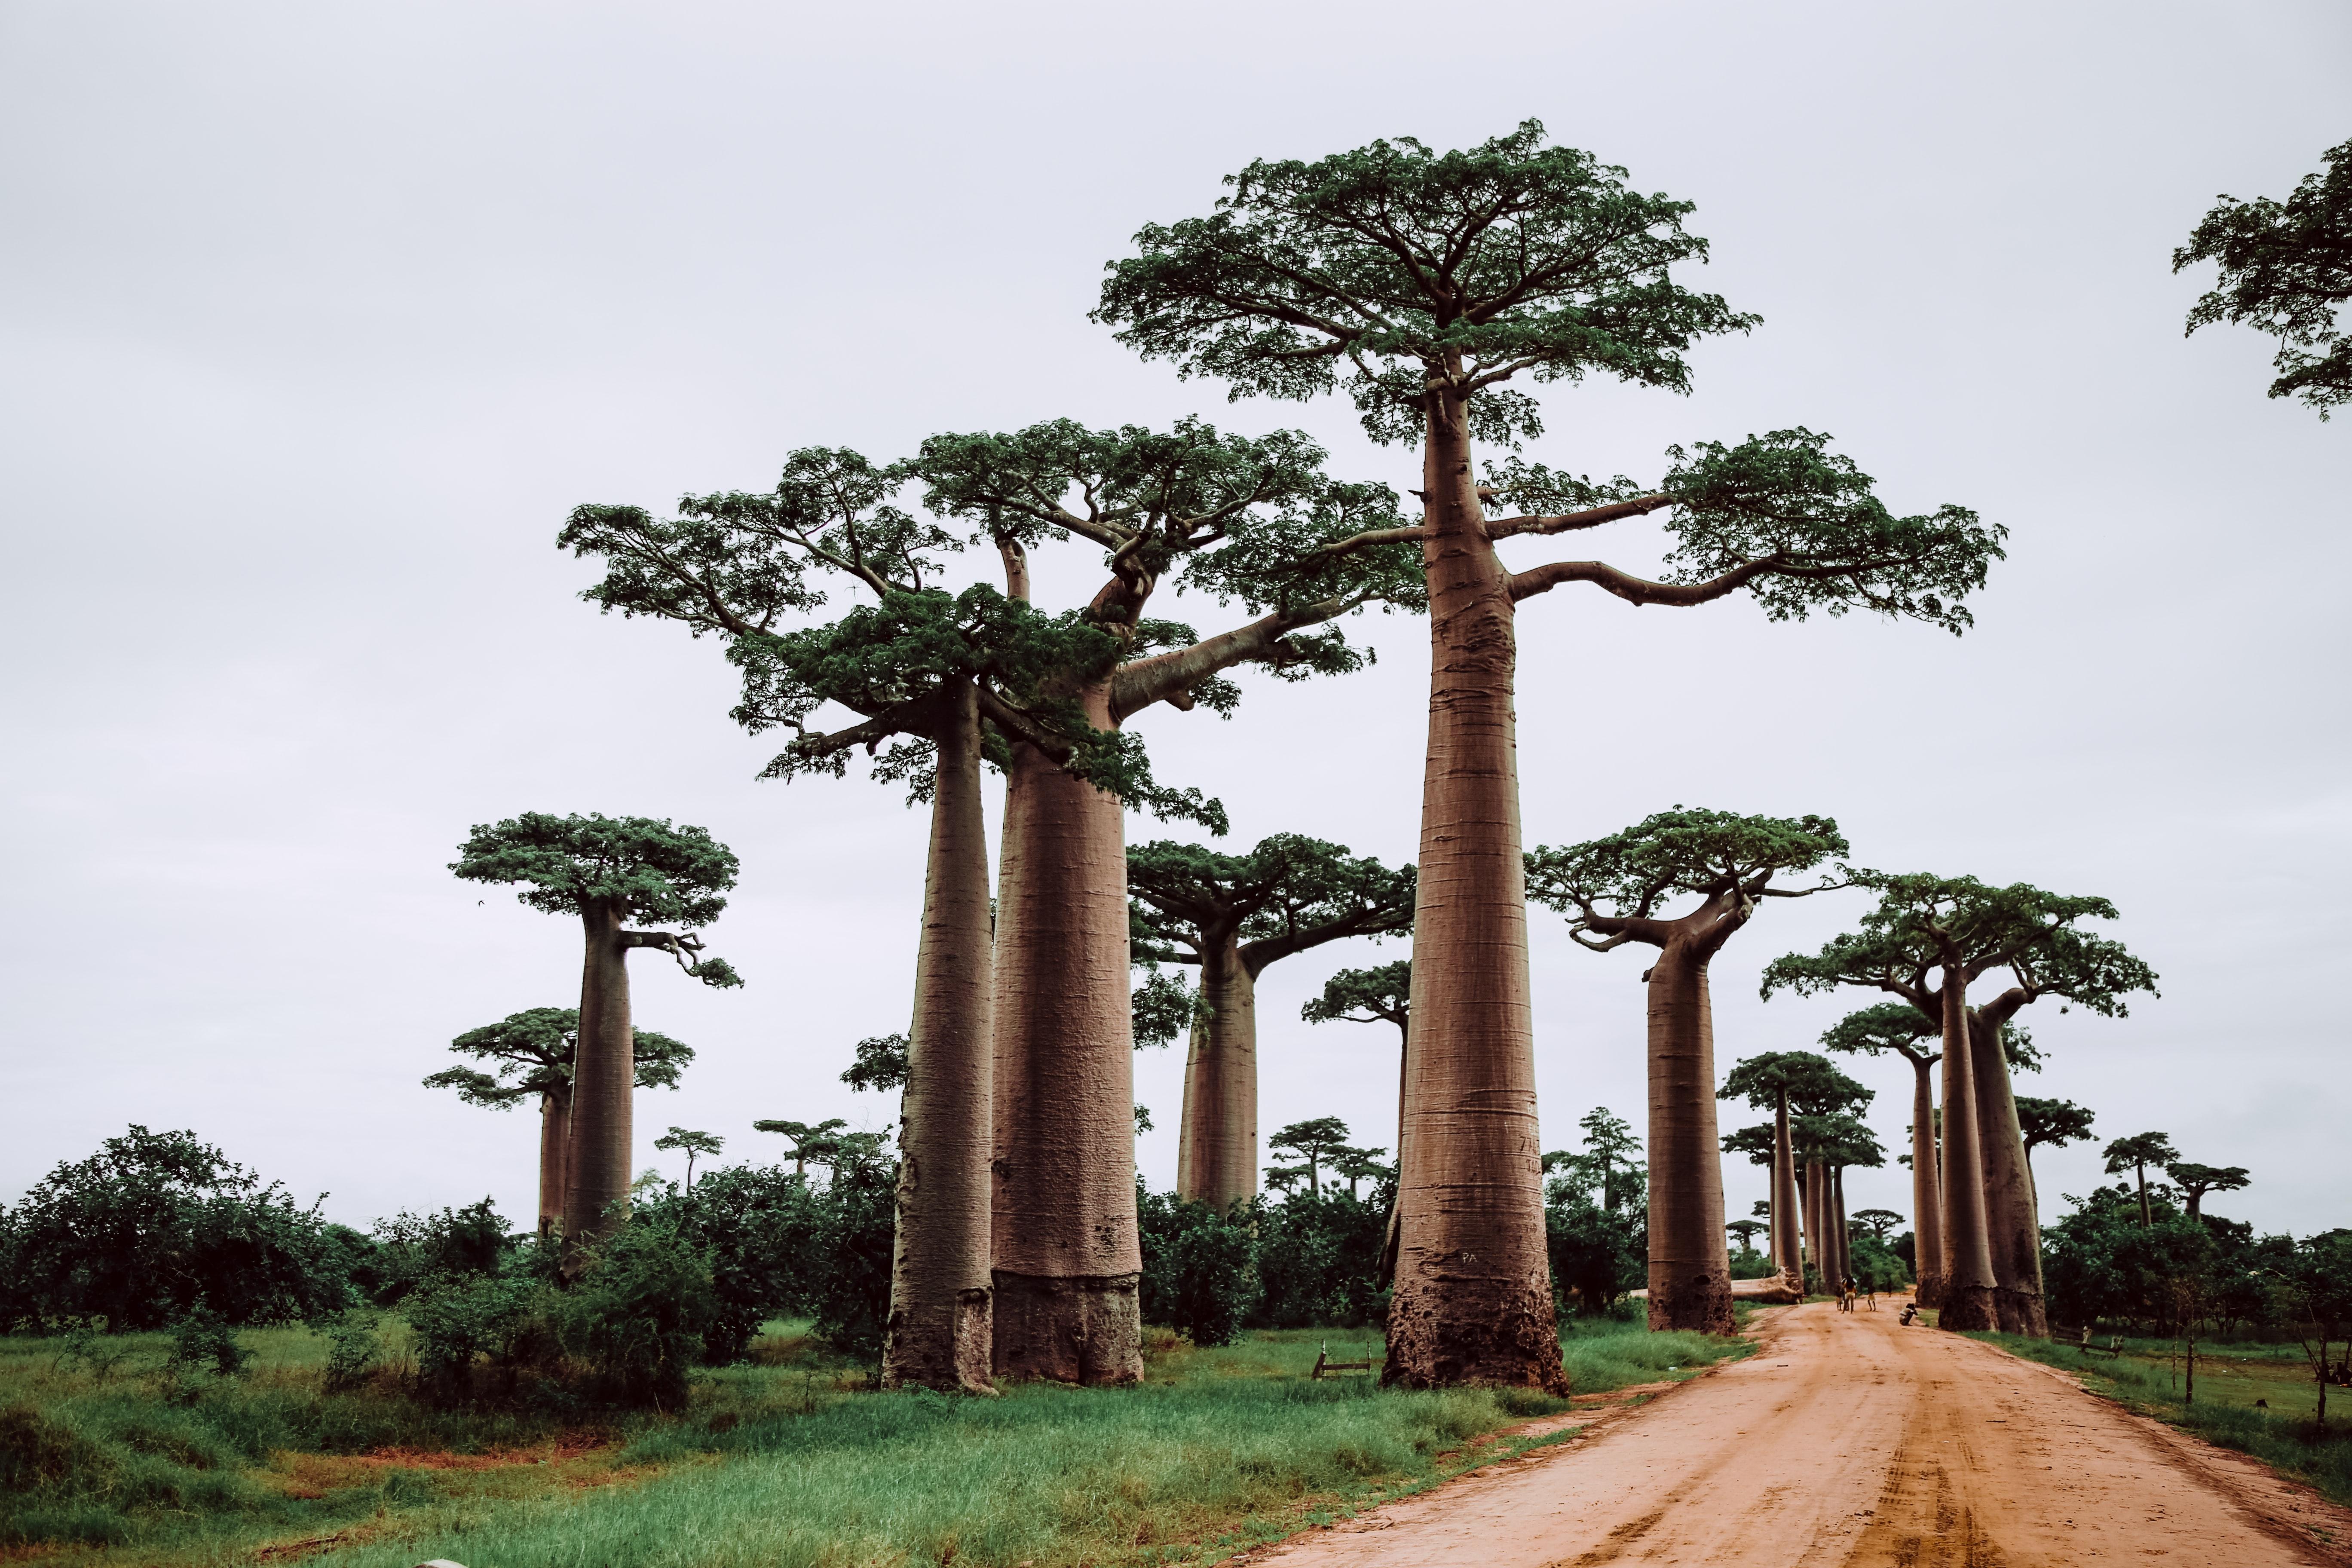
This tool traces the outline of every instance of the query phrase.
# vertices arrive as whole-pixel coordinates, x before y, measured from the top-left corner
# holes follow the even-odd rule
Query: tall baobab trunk
[[[1836,1279],[1842,1281],[1853,1278],[1852,1241],[1843,1193],[1843,1165],[1833,1165],[1830,1171],[1830,1231],[1837,1259]]]
[[[1542,1201],[1513,701],[1516,635],[1507,578],[1481,526],[1465,397],[1448,389],[1426,396],[1424,568],[1431,595],[1431,689],[1412,980],[1412,1031],[1400,1197],[1400,1260],[1389,1314],[1383,1382],[1413,1387],[1488,1383],[1567,1392],[1551,1296]]]
[[[1915,1071],[1912,1135],[1915,1271],[1916,1275],[1916,1300],[1923,1307],[1940,1306],[1942,1291],[1942,1195],[1935,1124],[1934,1090],[1931,1077],[1934,1060],[1925,1055],[1906,1056]]]
[[[1799,1194],[1786,1092],[1779,1094],[1775,1112],[1775,1138],[1770,1210],[1775,1262],[1782,1275],[1801,1288],[1803,1276]]]
[[[1648,1323],[1652,1330],[1678,1329],[1727,1334],[1734,1331],[1717,1115],[1707,951],[1678,939],[1667,942],[1650,974],[1648,991]]]
[[[2039,1232],[2021,1129],[2000,1039],[2001,1023],[1979,1015],[1971,1018],[1971,1040],[1978,1112],[1978,1136],[1984,1175],[1988,1234],[1995,1284],[1994,1305],[1999,1326],[2005,1332],[2048,1338]]]
[[[993,1126],[993,1363],[998,1373],[1100,1385],[1140,1379],[1139,1243],[1135,1204],[1129,931],[1121,803],[1025,746],[1014,746],[1008,778],[996,940]],[[1093,725],[1110,728],[1107,689],[1098,686],[1079,694]]]
[[[949,693],[949,709],[937,736],[938,761],[901,1130],[890,1308],[882,1375],[885,1387],[916,1384],[941,1390],[992,1391],[991,1143],[992,973],[988,863],[982,801],[980,727],[975,690],[964,682]]]
[[[1808,1159],[1803,1164],[1803,1220],[1806,1235],[1806,1257],[1814,1270],[1816,1286],[1825,1289],[1829,1283],[1831,1262],[1828,1248],[1825,1218],[1827,1189],[1826,1167],[1820,1160]]]
[[[1177,1189],[1179,1199],[1208,1203],[1223,1212],[1255,1194],[1257,1188],[1257,1073],[1255,1018],[1255,977],[1239,952],[1237,931],[1208,932],[1202,954],[1201,991],[1205,1015],[1195,1018],[1190,1038],[1179,1149]]]
[[[538,1230],[542,1246],[551,1243],[562,1233],[566,1198],[571,1126],[569,1092],[542,1092],[540,1156]]]
[[[1966,976],[1957,966],[1946,969],[1943,984],[1944,1151],[1944,1299],[1939,1310],[1938,1325],[1952,1330],[1990,1330],[1999,1327],[1994,1300],[1996,1285],[1990,1239],[1969,1015],[1965,999]]]
[[[579,1249],[610,1234],[619,1224],[629,1189],[633,1136],[634,1037],[621,910],[600,902],[584,909],[585,957],[574,1069],[564,1210],[567,1268],[577,1268]]]

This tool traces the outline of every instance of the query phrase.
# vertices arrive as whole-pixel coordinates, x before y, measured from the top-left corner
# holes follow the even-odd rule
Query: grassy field
[[[2244,1452],[2311,1484],[2334,1500],[2352,1505],[2352,1390],[2331,1389],[2328,1426],[2324,1434],[2315,1423],[2315,1390],[2309,1364],[2297,1344],[2232,1342],[2199,1345],[2194,1404],[2186,1402],[2186,1377],[2171,1341],[2124,1339],[2119,1358],[2060,1343],[1995,1333],[1970,1334],[2014,1354],[2077,1373],[2087,1387],[2222,1447]]]
[[[324,1393],[322,1341],[299,1329],[244,1334],[257,1363],[243,1378],[176,1380],[163,1371],[161,1336],[101,1342],[95,1361],[56,1340],[0,1340],[0,1561],[141,1565],[282,1563],[331,1550],[336,1568],[402,1568],[436,1555],[472,1564],[693,1565],[1150,1563],[1208,1560],[1424,1487],[1526,1444],[1493,1435],[1559,1402],[1510,1392],[1382,1393],[1365,1376],[1308,1380],[1319,1343],[1338,1360],[1380,1353],[1377,1333],[1331,1330],[1263,1333],[1207,1352],[1155,1334],[1143,1387],[1116,1391],[1022,1385],[993,1400],[866,1392],[863,1374],[817,1354],[797,1325],[776,1324],[755,1346],[755,1363],[709,1373],[682,1415],[587,1425],[424,1409],[399,1390],[397,1363],[369,1387]],[[1580,1322],[1563,1337],[1564,1355],[1580,1394],[1679,1378],[1747,1346],[1606,1321]]]

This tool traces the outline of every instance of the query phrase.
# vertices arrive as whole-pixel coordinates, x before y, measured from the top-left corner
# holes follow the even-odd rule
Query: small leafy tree
[[[1744,1218],[1727,1222],[1725,1228],[1727,1234],[1742,1252],[1752,1250],[1753,1239],[1757,1235],[1769,1232],[1769,1221]]]
[[[792,1120],[772,1119],[757,1121],[752,1124],[755,1131],[782,1135],[793,1141],[792,1152],[795,1176],[805,1181],[807,1165],[813,1161],[822,1164],[828,1163],[838,1146],[840,1132],[849,1125],[844,1119],[833,1118],[815,1123],[808,1123]]]
[[[1175,1329],[1202,1348],[1232,1343],[1261,1298],[1254,1234],[1255,1216],[1247,1205],[1238,1213],[1226,1213],[1209,1205],[1139,1190],[1139,1211],[1145,1263],[1140,1281],[1141,1310],[1145,1322]]]
[[[2179,1158],[2178,1151],[2172,1146],[2167,1134],[2153,1131],[2113,1141],[2103,1150],[2104,1170],[2110,1175],[2128,1171],[2134,1173],[2143,1225],[2153,1225],[2153,1215],[2149,1202],[2147,1167],[2153,1164],[2161,1166]]]
[[[465,1032],[451,1041],[450,1051],[491,1065],[492,1072],[456,1066],[425,1077],[425,1087],[455,1089],[465,1103],[505,1110],[535,1095],[541,1109],[539,1225],[542,1238],[551,1237],[562,1220],[579,1016],[577,1008],[538,1007],[513,1014],[499,1022]],[[651,1030],[634,1030],[632,1057],[635,1088],[675,1088],[695,1052],[685,1044]]]
[[[2173,1185],[2183,1195],[2186,1215],[2192,1219],[2201,1216],[2201,1201],[2208,1193],[2242,1190],[2251,1184],[2250,1172],[2245,1167],[2216,1167],[2195,1163],[2175,1160],[2166,1163],[2165,1170]]]
[[[2352,334],[2342,324],[2341,312],[2352,297],[2352,140],[2326,152],[2324,170],[2305,176],[2284,203],[2263,196],[2246,203],[2224,195],[2172,257],[2174,272],[2208,259],[2219,263],[2218,282],[2190,309],[2186,331],[2219,322],[2251,325],[2278,340],[2270,397],[2297,396],[2326,419],[2329,409],[2352,400]]]
[[[2040,1097],[2019,1095],[2014,1098],[2022,1144],[2030,1175],[2032,1152],[2040,1146],[2061,1147],[2090,1138],[2095,1112],[2074,1102]]]
[[[1320,1194],[1320,1171],[1345,1149],[1349,1130],[1342,1119],[1324,1117],[1291,1123],[1270,1136],[1267,1142],[1270,1150],[1293,1153],[1298,1163],[1287,1175],[1304,1175],[1310,1193]]]
[[[1905,1216],[1895,1211],[1880,1208],[1870,1208],[1856,1211],[1852,1216],[1853,1221],[1882,1241],[1888,1239],[1895,1226],[1901,1224]]]
[[[690,1189],[693,1184],[693,1163],[698,1155],[718,1156],[723,1149],[724,1140],[705,1132],[685,1129],[673,1125],[667,1132],[655,1141],[654,1148],[666,1152],[684,1151],[688,1157],[686,1184]]]
[[[620,1223],[630,1185],[635,1051],[626,954],[643,947],[669,952],[688,973],[714,987],[738,986],[742,981],[723,959],[704,958],[697,931],[719,918],[740,868],[735,855],[703,829],[650,818],[528,813],[495,825],[476,825],[450,868],[460,879],[521,886],[519,900],[539,911],[576,917],[583,927],[586,953],[578,1024],[564,1223],[566,1249],[572,1253]],[[676,924],[676,931],[628,929],[632,919]]]
[[[2329,1345],[2352,1340],[2352,1231],[2339,1228],[2305,1238],[2271,1270],[2282,1305],[2281,1316],[2291,1323],[2313,1369],[2317,1394],[2315,1421],[2324,1433],[2326,1415],[2326,1390],[2332,1374]]]

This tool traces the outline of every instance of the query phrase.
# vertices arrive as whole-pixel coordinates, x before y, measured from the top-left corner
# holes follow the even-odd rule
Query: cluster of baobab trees
[[[817,446],[793,452],[773,489],[688,495],[666,519],[634,505],[579,506],[558,542],[603,567],[590,601],[710,636],[741,675],[740,725],[789,735],[768,773],[840,773],[855,756],[929,805],[930,830],[901,1131],[898,1247],[885,1380],[977,1390],[1007,1374],[1116,1384],[1140,1374],[1132,1134],[1130,963],[1195,964],[1182,1159],[1189,1193],[1223,1202],[1255,1181],[1250,985],[1265,963],[1336,936],[1411,931],[1388,1381],[1564,1386],[1546,1263],[1526,931],[1529,892],[1569,916],[1588,945],[1654,945],[1651,998],[1654,1302],[1716,1323],[1724,1245],[1706,1043],[1706,960],[1764,899],[1855,876],[1784,886],[1843,853],[1832,825],[1674,813],[1580,850],[1525,854],[1518,822],[1514,624],[1522,602],[1580,583],[1638,605],[1692,607],[1746,592],[1777,621],[1864,609],[1960,633],[2004,533],[1961,506],[1898,514],[1825,436],[1803,427],[1670,447],[1655,480],[1596,482],[1517,455],[1542,425],[1528,386],[1603,376],[1680,393],[1696,344],[1758,323],[1685,279],[1707,252],[1679,203],[1527,124],[1477,147],[1444,153],[1399,139],[1308,162],[1253,163],[1207,214],[1139,229],[1133,252],[1112,262],[1094,316],[1138,353],[1256,397],[1348,393],[1374,439],[1420,451],[1413,506],[1383,483],[1335,477],[1307,437],[1048,421],[1015,431],[936,435],[892,461]],[[1174,844],[1125,851],[1127,806],[1223,828],[1215,801],[1159,782],[1126,721],[1150,706],[1231,711],[1240,672],[1343,678],[1362,661],[1341,623],[1372,607],[1428,617],[1432,666],[1418,863],[1396,871],[1301,838],[1225,858]],[[607,1141],[634,1075],[618,959],[633,944],[698,958],[689,934],[626,930],[631,918],[692,925],[716,912],[716,866],[596,870],[544,820],[478,829],[459,874],[523,879],[534,905],[582,914],[591,936],[570,1144],[566,1233],[591,1234],[610,1202]],[[1883,919],[1854,939],[1930,954],[1890,987],[1951,1038],[1998,1029],[2058,960],[2004,936],[1985,945],[1935,879],[1882,879]],[[1954,1152],[1948,1230],[1964,1235],[1947,1300],[1990,1304],[2011,1232],[1983,1215],[2000,1162]],[[1498,546],[1595,531],[1651,515],[1673,542],[1654,579],[1591,559],[1506,565]],[[2001,1116],[2006,1077],[1945,1054],[1954,1150]],[[1100,561],[1102,585],[1081,605],[1034,603],[1032,555],[1073,549]],[[1150,613],[1164,588],[1235,609],[1208,635]],[[1006,791],[992,900],[981,800],[988,768]],[[1775,984],[1877,984],[1829,952]],[[2002,965],[2020,974],[2020,1001],[1966,1005],[1966,981]],[[1377,984],[1325,1016],[1381,1016]],[[993,552],[992,582],[954,565],[971,546]],[[562,829],[591,839],[616,826],[599,817]]]

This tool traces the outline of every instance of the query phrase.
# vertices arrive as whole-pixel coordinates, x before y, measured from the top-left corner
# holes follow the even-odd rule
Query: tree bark
[[[1939,1310],[1939,1326],[1954,1330],[1990,1330],[1999,1327],[1994,1300],[1996,1285],[1990,1239],[1969,1016],[1965,1000],[1966,975],[1956,967],[1946,969],[1942,992],[1944,1089],[1944,1300]]]
[[[1804,1232],[1804,1256],[1813,1270],[1815,1287],[1825,1290],[1829,1282],[1830,1260],[1827,1255],[1824,1216],[1827,1183],[1822,1163],[1817,1160],[1807,1160],[1802,1168],[1802,1211]]]
[[[538,1226],[541,1245],[548,1245],[562,1233],[566,1195],[571,1123],[568,1094],[551,1091],[542,1092],[540,1156]]]
[[[1803,1281],[1803,1263],[1800,1219],[1801,1206],[1786,1093],[1780,1094],[1776,1106],[1773,1179],[1770,1212],[1776,1267],[1800,1289]]]
[[[1430,534],[1423,548],[1431,603],[1432,672],[1412,983],[1412,1032],[1401,1188],[1400,1261],[1389,1316],[1384,1383],[1419,1387],[1484,1384],[1567,1391],[1550,1289],[1541,1186],[1513,703],[1515,638],[1507,580],[1482,528],[1464,395],[1444,387],[1428,395],[1423,482]]]
[[[988,856],[982,802],[980,724],[975,691],[968,682],[952,690],[937,739],[938,761],[906,1084],[903,1093],[891,1300],[881,1378],[886,1388],[914,1384],[947,1391],[992,1392],[991,1142],[992,974]]]
[[[1853,1279],[1852,1237],[1843,1198],[1843,1164],[1831,1169],[1830,1186],[1832,1205],[1831,1229],[1837,1254],[1837,1278],[1842,1280]]]
[[[601,901],[583,910],[585,952],[572,1097],[564,1218],[567,1272],[577,1272],[581,1249],[610,1234],[621,1223],[628,1193],[633,1146],[632,1098],[634,1083],[633,1027],[621,910]]]
[[[2049,1337],[2043,1287],[2039,1231],[2022,1138],[2000,1037],[2001,1023],[1980,1013],[1971,1019],[1972,1068],[1977,1093],[1979,1142],[1984,1176],[1989,1242],[1995,1282],[1994,1307],[2001,1331],[2040,1338]]]
[[[1942,1196],[1935,1125],[1934,1089],[1931,1078],[1934,1061],[1924,1055],[1906,1057],[1915,1070],[1913,1117],[1914,1255],[1916,1277],[1916,1301],[1922,1307],[1939,1307],[1942,1295]]]
[[[993,1124],[993,1364],[997,1374],[1102,1385],[1140,1379],[1139,1248],[1135,1199],[1129,932],[1121,804],[1025,745],[1014,745],[1009,770],[996,941]],[[1109,728],[1107,690],[1100,685],[1078,694],[1093,724]]]
[[[1711,950],[1677,937],[1669,940],[1651,971],[1648,987],[1648,1324],[1652,1330],[1677,1329],[1723,1334],[1735,1331],[1726,1239],[1708,975]]]
[[[1196,1017],[1190,1039],[1180,1136],[1177,1191],[1181,1200],[1204,1202],[1224,1212],[1257,1193],[1257,1067],[1255,1055],[1255,977],[1240,953],[1235,931],[1204,932],[1201,987],[1207,1016]]]

